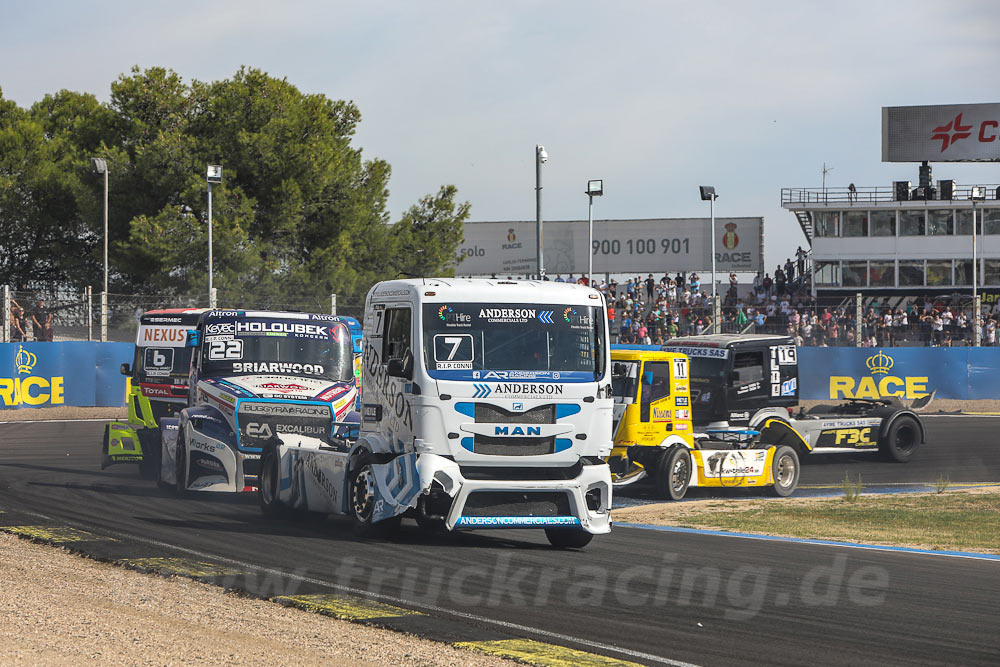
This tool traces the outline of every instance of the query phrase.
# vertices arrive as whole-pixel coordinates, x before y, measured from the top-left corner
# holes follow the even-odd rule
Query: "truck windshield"
[[[353,353],[351,336],[346,325],[342,323],[296,321],[239,319],[235,321],[206,323],[202,348],[201,375],[206,377],[251,374],[303,375],[323,378],[334,381],[353,381]]]
[[[534,377],[584,381],[602,377],[605,350],[604,329],[598,307],[557,304],[437,303],[424,305],[423,314],[424,341],[423,348],[426,367],[431,376],[443,379],[473,379],[482,377],[482,371],[523,372],[520,376],[511,374],[505,377]]]
[[[638,380],[638,373],[639,363],[636,361],[613,361],[612,366],[612,392],[616,403],[635,399],[636,391]]]

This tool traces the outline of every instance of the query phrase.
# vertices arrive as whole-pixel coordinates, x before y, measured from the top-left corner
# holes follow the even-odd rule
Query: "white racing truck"
[[[158,482],[162,487],[173,487],[181,495],[191,491],[234,492],[256,490],[262,446],[279,434],[295,434],[328,439],[339,422],[349,419],[354,408],[357,390],[354,383],[352,341],[347,324],[335,321],[331,315],[263,311],[213,310],[201,314],[194,329],[187,332],[187,345],[192,348],[187,406],[173,419],[161,419]]]
[[[364,365],[362,379],[362,422],[358,433],[344,425],[329,439],[280,432],[264,447],[261,464],[260,499],[264,513],[277,514],[292,510],[350,515],[360,534],[395,528],[405,514],[433,529],[543,528],[554,547],[584,547],[594,535],[610,532],[611,478],[605,459],[610,453],[612,400],[607,323],[603,299],[597,290],[549,282],[441,279],[382,281],[368,292],[364,320]]]

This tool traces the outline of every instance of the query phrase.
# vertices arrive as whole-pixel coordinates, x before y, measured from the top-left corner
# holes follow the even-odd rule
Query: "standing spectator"
[[[772,279],[768,273],[765,273],[764,277],[762,281],[762,285],[764,290],[764,298],[770,296],[773,283]]]
[[[786,281],[793,284],[795,275],[795,266],[790,258],[786,258],[786,262],[784,266],[784,270],[786,275]]]
[[[693,295],[698,292],[701,284],[698,274],[693,272],[690,276],[688,281],[690,288],[691,294]]]
[[[563,278],[562,279],[561,274],[557,274],[557,276],[554,282],[562,283],[565,282]]]
[[[26,320],[23,308],[12,300],[11,311],[9,315],[11,323],[10,328],[12,342],[20,342],[25,341],[27,337],[26,332]]]
[[[983,330],[982,339],[985,345],[991,346],[996,345],[996,320],[992,317],[991,317],[985,321],[983,325]]]
[[[37,303],[36,307],[32,315],[32,322],[36,340],[43,341],[52,342],[54,336],[53,325],[53,313],[46,308],[44,300],[40,299]]]
[[[645,282],[646,293],[647,299],[647,303],[651,304],[655,302],[655,290],[656,282],[653,278],[653,276],[650,272]]]
[[[799,246],[796,252],[796,261],[797,265],[798,275],[804,276],[805,272],[805,261],[808,253]]]
[[[785,284],[786,280],[785,275],[779,264],[779,266],[776,269],[774,278],[775,292],[778,294],[783,294],[785,290]]]
[[[678,271],[674,280],[676,284],[679,289],[683,289],[685,285],[685,276],[683,272]]]

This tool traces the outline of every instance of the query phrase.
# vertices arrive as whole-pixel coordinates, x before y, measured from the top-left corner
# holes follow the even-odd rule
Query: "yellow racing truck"
[[[204,308],[175,308],[148,311],[140,316],[137,333],[133,364],[122,364],[121,371],[129,380],[128,405],[128,422],[111,422],[106,426],[101,451],[101,468],[123,463],[137,463],[140,475],[147,479],[154,479],[159,465],[160,419],[172,416],[188,405],[188,378],[191,360],[191,348],[185,346],[187,331],[194,328]]]
[[[758,429],[728,427],[716,429],[706,426],[696,432],[693,424],[688,356],[681,353],[616,348],[611,350],[612,366],[613,420],[614,446],[608,460],[615,489],[650,479],[661,497],[680,501],[691,486],[727,488],[738,487],[769,487],[776,496],[789,496],[798,484],[800,465],[796,450],[802,438],[782,420],[766,419]]]

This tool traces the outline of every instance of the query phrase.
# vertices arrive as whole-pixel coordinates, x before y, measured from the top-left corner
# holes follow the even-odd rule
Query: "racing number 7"
[[[443,338],[445,345],[452,345],[446,360],[449,361],[453,360],[464,338],[460,336],[446,336]]]

